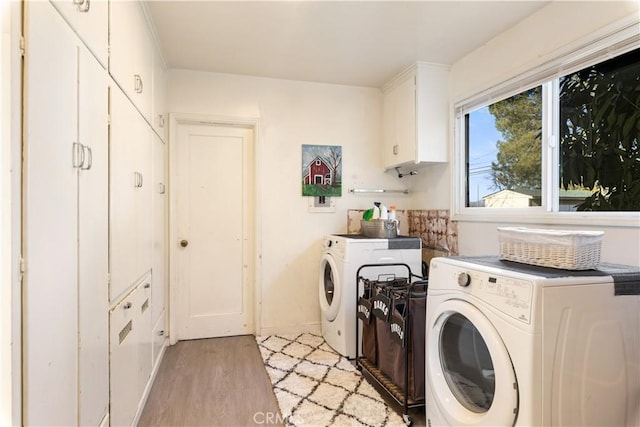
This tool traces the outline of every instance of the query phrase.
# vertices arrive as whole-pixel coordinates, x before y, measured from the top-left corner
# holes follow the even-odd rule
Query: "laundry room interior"
[[[18,0],[1,3],[0,108],[2,203],[0,210],[0,425],[245,425],[494,426],[640,425],[640,3],[636,1],[287,1],[213,1]],[[550,250],[577,251],[571,260]]]

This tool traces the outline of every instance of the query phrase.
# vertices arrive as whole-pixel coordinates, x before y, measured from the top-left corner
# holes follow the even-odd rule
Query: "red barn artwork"
[[[320,145],[307,145],[303,144],[301,152],[302,156],[301,169],[302,196],[323,197],[340,197],[342,192],[342,146]]]
[[[307,172],[303,179],[305,184],[327,185],[331,185],[332,181],[332,174],[330,169],[322,158],[317,157],[306,166]]]

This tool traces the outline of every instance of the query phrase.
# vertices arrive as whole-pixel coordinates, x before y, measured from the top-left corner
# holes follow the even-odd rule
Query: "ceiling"
[[[361,86],[379,87],[404,68],[417,61],[451,64],[546,5],[546,1],[265,1],[162,1],[152,0],[145,3],[155,28],[168,68],[187,69],[275,78]]]

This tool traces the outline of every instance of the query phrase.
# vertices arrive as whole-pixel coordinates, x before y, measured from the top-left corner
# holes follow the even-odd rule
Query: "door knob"
[[[181,247],[187,247],[189,243],[187,240],[181,240],[180,243]]]

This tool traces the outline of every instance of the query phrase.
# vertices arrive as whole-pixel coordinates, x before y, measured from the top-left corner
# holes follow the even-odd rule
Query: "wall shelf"
[[[349,192],[354,194],[371,193],[396,193],[409,194],[409,190],[405,189],[349,189]]]

